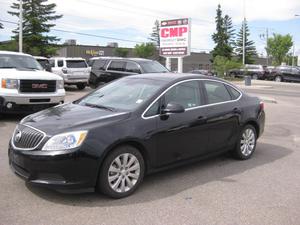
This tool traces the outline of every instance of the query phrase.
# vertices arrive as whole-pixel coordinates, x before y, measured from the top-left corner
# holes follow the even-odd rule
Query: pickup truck
[[[63,79],[59,76],[49,72],[44,71],[40,64],[36,60],[35,58],[30,55],[26,54],[7,51],[0,51],[0,78],[1,82],[0,91],[0,115],[6,113],[27,113],[44,109],[64,102],[65,94]]]

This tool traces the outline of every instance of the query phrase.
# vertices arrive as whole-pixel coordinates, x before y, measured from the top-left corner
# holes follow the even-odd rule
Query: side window
[[[141,72],[139,68],[136,63],[131,62],[127,62],[126,65],[125,71],[127,72],[136,73],[140,74]]]
[[[49,60],[50,65],[51,67],[55,67],[55,61],[53,60]]]
[[[94,62],[92,68],[94,69],[101,70],[105,70],[105,67],[107,60],[104,60],[100,59],[98,60],[94,60]]]
[[[147,117],[155,116],[155,115],[159,114],[159,112],[160,100],[157,100],[147,111],[144,116]]]
[[[120,71],[124,71],[125,63],[124,61],[112,61],[109,66],[107,70]]]
[[[166,105],[170,102],[175,102],[181,105],[186,109],[196,107],[201,105],[200,89],[199,88],[198,81],[189,81],[177,85],[170,89],[165,95],[165,105]]]
[[[206,91],[207,95],[208,104],[218,103],[221,102],[230,101],[231,99],[231,97],[224,84],[219,82],[209,81],[204,81],[204,87]]]
[[[239,91],[238,91],[234,88],[228,85],[226,85],[226,86],[229,91],[231,95],[233,100],[238,99],[240,96],[241,95]]]
[[[57,63],[58,67],[63,67],[63,60],[58,60]]]

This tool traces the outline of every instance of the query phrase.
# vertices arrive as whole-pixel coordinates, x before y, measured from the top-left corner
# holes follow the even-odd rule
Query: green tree
[[[48,35],[51,28],[56,25],[52,22],[62,17],[62,15],[57,15],[55,11],[56,4],[52,3],[48,4],[48,0],[23,0],[23,46],[24,52],[35,55],[50,56],[56,54],[56,48],[53,44],[59,40],[57,37]],[[19,0],[17,2],[13,3],[11,7],[12,11],[8,11],[8,13],[14,16],[19,17]],[[19,32],[18,28],[12,32],[15,32],[14,40],[18,40]]]
[[[141,45],[137,44],[134,48],[134,53],[137,57],[146,58],[150,58],[155,55],[156,49],[155,45],[152,43],[142,43]]]
[[[230,45],[232,47],[234,44],[235,29],[233,28],[232,19],[229,15],[225,15],[224,18],[224,31],[226,36],[225,40],[226,44]]]
[[[245,64],[252,64],[255,62],[254,57],[258,56],[257,55],[254,41],[249,40],[250,32],[247,23],[247,21],[244,22],[242,26],[238,34],[237,33],[237,38],[235,44],[235,51],[238,58],[241,63],[243,60],[243,26],[245,26]]]
[[[266,49],[268,53],[272,58],[272,61],[274,65],[280,65],[284,60],[287,57],[288,53],[293,45],[292,36],[288,34],[288,35],[273,34],[273,37],[270,37],[267,41],[267,45],[268,47]]]
[[[219,77],[222,77],[227,75],[231,69],[236,69],[241,67],[242,65],[241,63],[235,60],[231,60],[223,56],[216,56],[214,61],[213,63],[213,67]]]
[[[113,50],[115,56],[122,57],[127,57],[128,53],[129,55],[129,50],[126,48],[115,48],[114,51]]]
[[[212,38],[215,44],[216,44],[213,50],[212,51],[213,60],[214,60],[216,56],[222,56],[231,59],[233,51],[233,49],[230,44],[230,35],[232,30],[230,30],[231,28],[229,22],[230,24],[231,18],[228,16],[226,16],[226,22],[222,16],[222,12],[220,4],[219,3],[217,10],[217,14],[215,18],[216,26],[216,31],[212,36]],[[227,23],[225,25],[224,21],[225,22]]]
[[[149,39],[158,49],[160,46],[160,34],[159,36],[160,28],[160,22],[157,20],[156,20],[152,29],[152,33],[150,35]]]

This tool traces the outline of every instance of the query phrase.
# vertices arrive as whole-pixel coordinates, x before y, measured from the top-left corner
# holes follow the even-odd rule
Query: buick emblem
[[[19,142],[22,136],[22,133],[19,129],[16,133],[16,134],[14,138],[15,143],[16,142]]]

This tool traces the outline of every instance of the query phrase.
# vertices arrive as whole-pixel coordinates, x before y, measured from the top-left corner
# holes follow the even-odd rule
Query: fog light
[[[9,103],[6,104],[6,106],[9,110],[10,109],[13,107],[13,104],[9,102]]]

